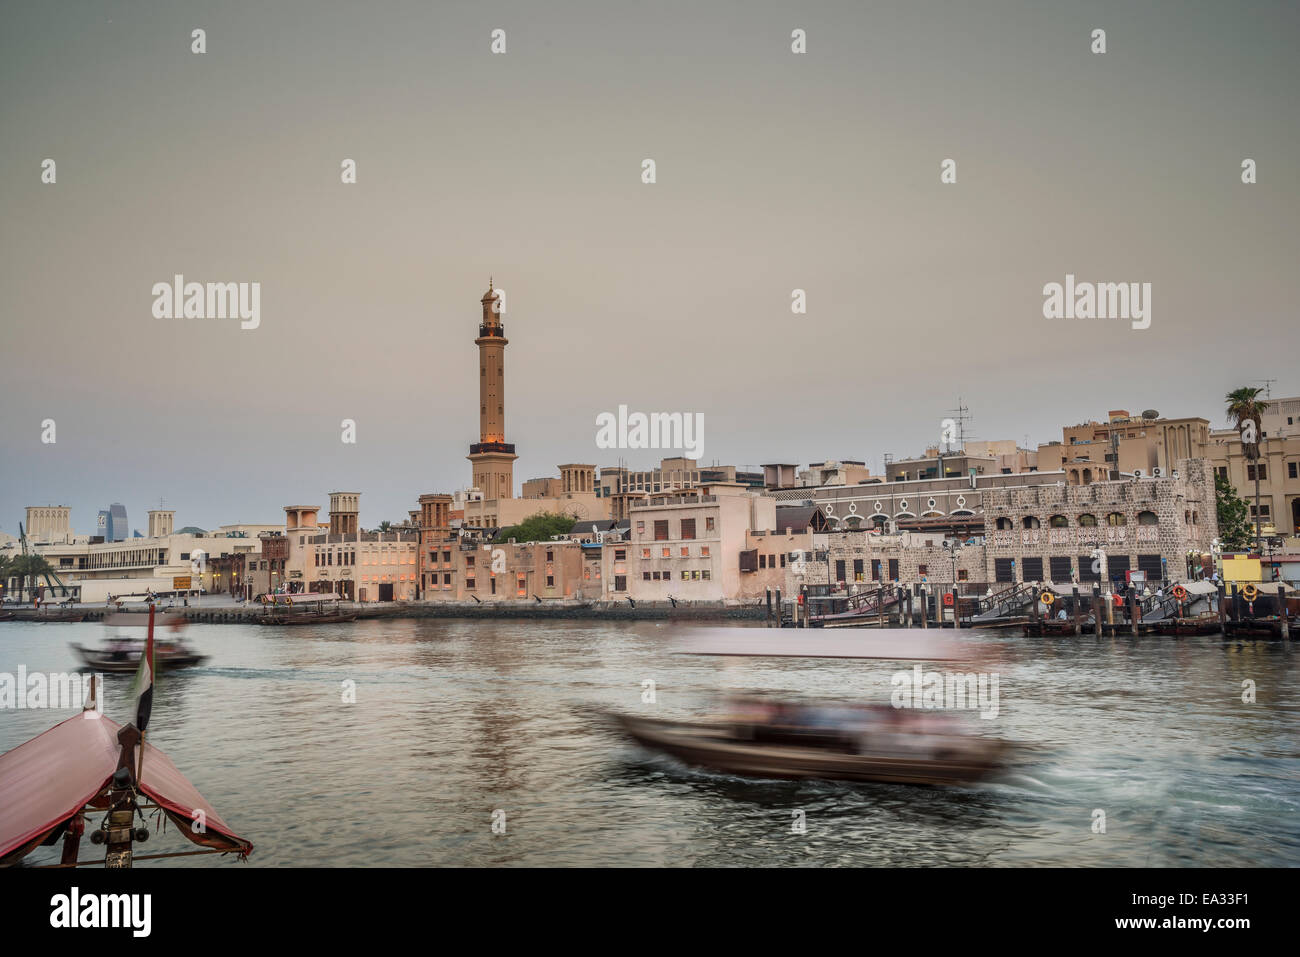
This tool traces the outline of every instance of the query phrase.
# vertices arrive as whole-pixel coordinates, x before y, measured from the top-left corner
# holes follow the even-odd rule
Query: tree
[[[492,542],[496,544],[504,543],[512,538],[519,542],[528,542],[545,541],[556,535],[566,535],[571,531],[576,520],[573,516],[558,513],[542,512],[529,517],[517,525],[502,529]]]
[[[1246,548],[1251,540],[1250,527],[1247,516],[1247,505],[1237,494],[1235,489],[1224,476],[1215,475],[1216,508],[1220,542],[1225,551]]]
[[[1224,396],[1227,403],[1227,415],[1241,436],[1244,458],[1256,464],[1260,456],[1259,447],[1262,426],[1261,417],[1270,404],[1259,399],[1262,389],[1253,387],[1241,387]],[[1262,554],[1262,543],[1260,501],[1260,469],[1257,463],[1255,469],[1255,530],[1256,550]],[[1251,427],[1247,428],[1247,423],[1251,423]]]
[[[380,522],[378,528],[379,531],[384,533],[389,532],[392,526],[390,521],[385,520]]]
[[[53,574],[53,569],[45,559],[39,555],[34,554],[20,555],[11,561],[6,573],[9,577],[19,577],[19,597],[27,586],[27,579],[31,578],[33,587],[40,578],[49,576]]]

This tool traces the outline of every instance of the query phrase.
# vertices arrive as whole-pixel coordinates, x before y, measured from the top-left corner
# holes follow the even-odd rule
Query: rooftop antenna
[[[972,418],[968,407],[964,406],[961,397],[959,396],[957,409],[947,411],[955,418],[958,428],[958,437],[961,449],[964,451],[967,437],[965,428],[966,422]]]
[[[1271,397],[1271,385],[1279,380],[1272,378],[1267,378],[1255,380],[1254,381],[1264,384],[1265,388],[1266,399]]]

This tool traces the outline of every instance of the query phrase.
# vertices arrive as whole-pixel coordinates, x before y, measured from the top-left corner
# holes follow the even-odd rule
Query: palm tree
[[[48,576],[53,574],[53,569],[45,559],[39,555],[33,554],[25,554],[13,559],[6,571],[7,575],[19,578],[19,597],[21,601],[29,577],[34,587],[39,578]]]
[[[1240,434],[1246,422],[1253,423],[1253,442],[1248,442],[1242,437],[1243,456],[1255,464],[1255,533],[1257,550],[1262,556],[1262,544],[1260,502],[1260,470],[1258,462],[1260,456],[1259,442],[1262,432],[1261,415],[1268,407],[1270,403],[1258,399],[1263,389],[1251,387],[1244,387],[1233,390],[1225,396],[1228,418]]]
[[[392,526],[390,521],[385,520],[380,522],[378,527],[379,531],[384,533],[389,532]]]

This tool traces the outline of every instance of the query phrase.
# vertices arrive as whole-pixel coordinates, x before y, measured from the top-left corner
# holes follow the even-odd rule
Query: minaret
[[[505,443],[504,422],[504,349],[507,344],[500,312],[500,294],[494,290],[490,278],[489,289],[481,299],[482,318],[476,343],[479,349],[480,369],[480,441],[472,445],[468,458],[472,463],[473,485],[481,490],[485,499],[513,499],[513,462],[516,458],[513,444]]]

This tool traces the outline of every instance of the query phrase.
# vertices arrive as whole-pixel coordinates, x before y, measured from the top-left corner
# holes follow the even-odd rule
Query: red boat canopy
[[[64,721],[0,757],[0,865],[14,865],[87,805],[107,807],[106,799],[99,796],[110,783],[118,764],[120,749],[117,738],[121,725],[89,709]],[[158,804],[184,835],[197,844],[246,856],[252,849],[251,843],[235,835],[206,800],[161,751],[145,743],[140,791]],[[201,816],[203,831],[196,831],[195,824]]]

